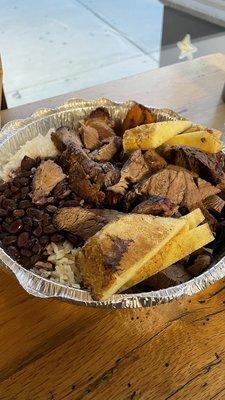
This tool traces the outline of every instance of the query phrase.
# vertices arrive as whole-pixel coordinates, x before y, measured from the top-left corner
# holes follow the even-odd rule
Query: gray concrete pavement
[[[76,90],[158,67],[158,55],[160,46],[163,6],[156,0],[40,0],[36,3],[32,0],[0,0],[0,47],[5,75],[4,76],[4,86],[9,107]]]

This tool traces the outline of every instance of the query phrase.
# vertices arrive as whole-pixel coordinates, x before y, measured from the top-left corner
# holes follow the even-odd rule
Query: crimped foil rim
[[[121,308],[134,308],[147,307],[170,302],[170,301],[180,299],[188,295],[194,294],[204,289],[210,285],[225,277],[225,258],[223,257],[213,266],[199,276],[179,285],[165,289],[143,293],[133,294],[118,294],[114,295],[108,300],[103,302],[95,301],[91,298],[89,292],[64,285],[42,277],[29,270],[27,270],[15,261],[0,247],[0,265],[4,268],[13,273],[16,278],[24,289],[29,293],[37,297],[48,298],[57,298],[73,302],[82,305],[100,307],[106,307],[114,309]],[[93,100],[71,99],[59,107],[52,109],[47,108],[36,110],[30,117],[23,119],[18,119],[7,123],[0,132],[0,148],[16,134],[22,129],[27,127],[34,123],[39,122],[49,116],[65,111],[72,111],[77,112],[86,108],[95,108],[99,106],[112,107],[129,107],[134,103],[130,101],[122,103],[113,102],[104,98]],[[167,109],[160,109],[152,108],[152,111],[157,114],[158,120],[175,119],[186,119],[171,110]]]

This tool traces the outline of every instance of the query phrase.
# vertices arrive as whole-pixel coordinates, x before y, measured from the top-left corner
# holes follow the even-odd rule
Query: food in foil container
[[[114,293],[137,293],[170,287],[185,282],[199,275],[212,264],[214,256],[222,250],[225,228],[225,181],[223,145],[220,131],[206,128],[186,120],[158,121],[151,109],[137,103],[133,103],[122,121],[114,120],[106,107],[98,107],[80,120],[78,127],[62,126],[50,130],[46,136],[38,135],[20,148],[1,168],[0,203],[0,238],[3,249],[22,266],[47,279],[75,288],[87,289],[94,300],[107,301]]]

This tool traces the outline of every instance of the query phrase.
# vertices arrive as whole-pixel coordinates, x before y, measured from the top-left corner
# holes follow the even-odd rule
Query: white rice
[[[66,240],[63,244],[57,245],[53,242],[48,245],[46,249],[49,256],[46,263],[42,262],[38,262],[32,270],[36,273],[44,277],[60,283],[75,287],[79,289],[80,287],[76,279],[75,272],[75,267],[74,256],[78,249],[73,247],[72,244],[67,241]],[[50,270],[52,269],[48,267],[53,264],[56,270]]]
[[[54,130],[52,127],[44,137],[40,134],[20,147],[20,148],[14,155],[10,154],[8,158],[9,160],[0,170],[0,177],[5,181],[10,180],[13,176],[13,172],[19,168],[22,160],[25,155],[32,158],[41,157],[53,157],[57,155],[58,151],[55,146],[51,139],[51,134]]]

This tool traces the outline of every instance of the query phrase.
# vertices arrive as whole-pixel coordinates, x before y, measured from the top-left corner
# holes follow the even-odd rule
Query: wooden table
[[[114,310],[86,308],[59,301],[38,299],[28,295],[10,275],[0,272],[0,400],[170,400],[225,400],[225,279],[194,297],[149,309],[125,310]],[[133,98],[145,103],[161,106],[168,106],[184,113],[194,120],[207,123],[209,126],[222,127],[225,121],[225,105],[219,100],[225,78],[225,56],[218,54],[113,82],[76,93],[75,97],[89,97],[106,96],[115,99]],[[3,112],[4,122],[19,115],[23,116],[41,104],[25,106]],[[55,105],[71,95],[43,101],[44,105]]]

